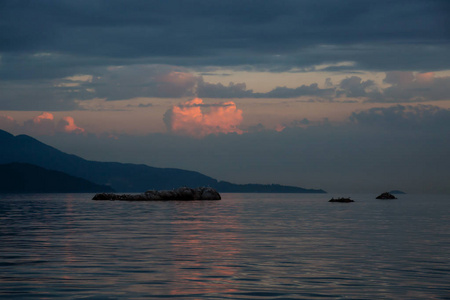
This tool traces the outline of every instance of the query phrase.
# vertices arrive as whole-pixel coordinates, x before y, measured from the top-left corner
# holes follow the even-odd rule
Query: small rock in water
[[[383,193],[380,195],[375,198],[377,199],[398,199],[395,196],[390,193],[386,192],[384,193]]]
[[[349,198],[351,197],[346,198],[342,197],[338,198],[335,198],[337,199],[333,198],[328,201],[331,202],[339,202],[346,203],[353,202],[355,201]]]

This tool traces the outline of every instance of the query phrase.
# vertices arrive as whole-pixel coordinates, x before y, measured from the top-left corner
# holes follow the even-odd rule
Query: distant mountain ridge
[[[134,164],[111,162],[105,162],[89,161],[75,155],[65,153],[26,135],[19,135],[15,136],[0,129],[0,164],[18,162],[31,164],[52,170],[60,171],[76,177],[80,177],[97,184],[109,186],[119,192],[140,192],[151,189],[171,189],[183,186],[195,187],[202,186],[210,186],[221,192],[269,192],[310,193],[325,193],[325,191],[317,189],[306,189],[298,187],[275,185],[263,185],[257,184],[241,185],[220,181],[197,172],[172,168],[156,168],[141,164]]]
[[[50,170],[30,164],[13,162],[15,163],[4,164],[0,165],[0,192],[7,193],[78,193],[103,192],[107,191],[114,192],[112,188],[108,186],[95,184],[83,178],[75,177],[59,171]]]

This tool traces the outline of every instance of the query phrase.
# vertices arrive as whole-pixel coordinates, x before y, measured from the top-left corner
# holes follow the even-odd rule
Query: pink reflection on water
[[[225,218],[202,220],[177,220],[171,223],[180,233],[174,235],[171,243],[174,256],[174,264],[170,272],[173,277],[172,289],[168,292],[170,295],[203,294],[233,293],[239,291],[233,279],[238,273],[238,268],[235,263],[236,257],[241,251],[239,247],[240,243],[239,230],[239,223],[235,217],[229,216]],[[219,232],[210,230],[212,227],[217,228],[217,223],[222,224],[222,230]],[[192,288],[186,289],[187,285]],[[213,227],[210,223],[214,223]]]

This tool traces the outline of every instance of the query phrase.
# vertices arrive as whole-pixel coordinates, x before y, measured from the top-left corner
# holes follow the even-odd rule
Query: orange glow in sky
[[[44,120],[54,120],[54,118],[53,114],[47,112],[43,112],[41,115],[37,116],[33,119],[34,123],[40,123]]]
[[[231,101],[212,105],[204,104],[202,99],[196,98],[179,105],[173,106],[171,110],[171,116],[170,125],[173,132],[190,135],[196,137],[203,137],[210,134],[227,133],[232,133],[243,134],[242,130],[238,128],[243,119],[241,110],[237,108],[235,103]]]
[[[65,116],[67,117],[63,117],[61,122],[65,123],[67,124],[63,125],[63,128],[65,132],[71,132],[82,133],[86,131],[82,128],[77,126],[74,121],[74,118],[69,116]]]
[[[58,132],[74,133],[79,134],[85,132],[85,129],[80,127],[76,125],[73,117],[69,116],[62,117],[57,123],[53,114],[48,112],[44,112],[39,115],[27,120],[21,126],[12,116],[6,115],[0,115],[0,125],[6,126],[11,130],[16,130],[20,133],[42,135],[52,135]]]
[[[416,81],[420,83],[430,83],[434,78],[434,72],[429,72],[425,73],[420,73],[416,74]]]

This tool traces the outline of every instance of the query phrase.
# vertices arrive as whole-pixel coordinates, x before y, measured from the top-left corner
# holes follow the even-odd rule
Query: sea
[[[330,203],[331,194],[222,194],[221,201],[158,201],[150,202],[94,201],[91,194],[0,194],[0,299],[326,299],[450,299],[450,195],[398,195],[398,200],[375,200],[376,194],[346,195],[335,196],[352,196],[354,203]]]

